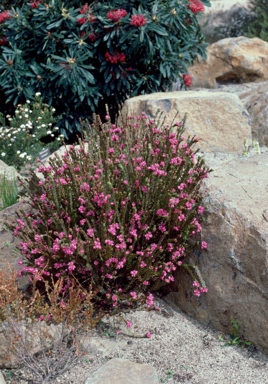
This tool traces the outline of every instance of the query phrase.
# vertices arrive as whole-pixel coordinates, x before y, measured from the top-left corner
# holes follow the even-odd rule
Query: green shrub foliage
[[[119,106],[127,97],[141,94],[169,90],[173,82],[181,78],[182,85],[189,86],[191,82],[187,76],[187,68],[198,55],[205,58],[205,46],[198,22],[198,16],[204,9],[204,5],[210,5],[208,0],[145,1],[131,0],[124,2],[116,0],[108,1],[91,1],[81,6],[79,1],[63,2],[59,0],[33,0],[28,3],[23,4],[21,8],[13,8],[0,13],[0,83],[2,107],[11,110],[13,106],[33,97],[36,92],[41,92],[45,102],[53,106],[62,117],[60,125],[66,135],[80,129],[79,118],[89,117],[93,111],[102,113],[107,103],[111,110],[117,112]]]
[[[248,26],[248,35],[251,37],[258,37],[263,40],[268,41],[268,0],[250,0],[249,2],[249,6],[252,13],[253,13],[253,17]]]
[[[89,142],[82,141],[79,146],[69,146],[63,157],[56,156],[46,165],[39,164],[39,178],[33,173],[28,186],[25,186],[31,207],[30,212],[21,212],[17,221],[12,227],[14,234],[21,239],[20,249],[24,255],[21,272],[27,274],[36,281],[43,279],[55,281],[60,278],[64,278],[66,290],[73,279],[97,293],[94,300],[96,307],[111,309],[140,302],[147,294],[174,280],[174,271],[183,264],[185,257],[193,250],[207,247],[206,243],[200,241],[201,219],[204,209],[201,203],[200,183],[209,175],[203,159],[197,155],[196,144],[197,138],[183,138],[184,122],[168,127],[160,118],[148,120],[144,114],[135,118],[129,117],[119,127],[110,123],[108,115],[106,124],[100,124],[97,119],[91,128],[95,132],[89,135]],[[207,290],[201,281],[194,281],[196,296]],[[149,294],[146,300],[151,306],[153,295]]]

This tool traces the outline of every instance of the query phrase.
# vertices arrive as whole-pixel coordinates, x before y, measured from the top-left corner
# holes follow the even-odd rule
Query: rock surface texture
[[[137,96],[126,101],[123,108],[122,116],[131,115],[137,116],[143,112],[153,118],[158,110],[164,111],[166,116],[166,123],[170,124],[173,120],[177,112],[179,114],[176,120],[179,122],[187,112],[186,130],[185,134],[192,136],[194,135],[201,139],[198,145],[200,149],[206,152],[215,152],[242,153],[243,147],[243,143],[245,138],[251,141],[251,130],[249,120],[249,115],[237,95],[226,93],[213,93],[205,91],[195,92],[190,91],[184,92],[157,93],[148,95]]]
[[[240,98],[249,113],[251,118],[252,132],[253,137],[257,139],[260,145],[268,146],[268,82],[264,82],[260,84],[256,84],[253,90],[250,89],[240,94]]]
[[[207,59],[203,62],[196,63],[189,69],[189,73],[193,76],[193,83],[192,87],[216,88],[218,83],[237,82],[235,83],[246,82],[264,81],[268,79],[268,43],[258,38],[249,38],[241,36],[234,38],[226,38],[214,43],[207,48]]]
[[[86,380],[85,384],[146,384],[144,383],[153,384],[159,384],[157,373],[155,369],[149,365],[136,363],[122,359],[116,358],[109,361],[91,375],[91,377]]]
[[[208,251],[201,254],[192,255],[191,261],[200,268],[201,273],[209,289],[208,293],[199,299],[192,295],[191,279],[183,270],[178,271],[173,288],[175,292],[169,295],[180,308],[202,323],[213,327],[226,333],[230,332],[231,319],[235,319],[240,326],[241,334],[268,354],[268,209],[268,149],[266,148],[263,153],[252,155],[248,157],[224,155],[206,155],[207,163],[215,170],[206,182],[206,193],[205,204],[207,215],[206,220],[203,224],[202,238],[208,242]]]

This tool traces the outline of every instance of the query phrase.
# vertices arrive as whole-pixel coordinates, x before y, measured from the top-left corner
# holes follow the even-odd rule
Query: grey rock
[[[6,384],[6,382],[2,373],[0,371],[0,384]]]
[[[150,117],[155,117],[157,110],[164,111],[166,119],[164,123],[171,124],[177,114],[176,120],[179,121],[187,114],[185,135],[196,136],[200,139],[198,146],[203,152],[215,152],[242,153],[244,139],[251,141],[251,130],[248,112],[244,107],[237,95],[229,93],[217,92],[214,93],[204,90],[199,92],[192,91],[182,92],[157,93],[139,96],[128,99],[124,104],[122,112],[123,119],[128,115],[137,116],[144,112]]]
[[[85,384],[150,384],[159,384],[156,370],[151,366],[145,364],[141,364],[122,359],[114,358],[109,361],[96,371],[86,380]]]
[[[226,333],[230,333],[231,318],[235,319],[240,327],[241,336],[250,341],[266,353],[268,352],[268,224],[264,215],[268,207],[268,151],[266,147],[260,155],[253,153],[248,157],[229,155],[206,155],[207,162],[214,170],[204,189],[205,195],[206,218],[203,224],[202,239],[208,242],[208,250],[191,256],[189,261],[198,266],[209,290],[208,293],[198,298],[192,295],[191,279],[183,270],[179,270],[176,276],[176,281],[173,287],[174,292],[169,297],[184,311],[202,323]]]

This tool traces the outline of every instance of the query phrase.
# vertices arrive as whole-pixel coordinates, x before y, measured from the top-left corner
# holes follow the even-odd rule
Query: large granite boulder
[[[252,133],[253,137],[257,139],[260,145],[268,146],[268,82],[263,82],[260,84],[256,84],[256,88],[255,86],[254,89],[249,89],[240,94],[240,98],[250,115],[251,119],[252,129]]]
[[[198,266],[209,289],[208,293],[199,298],[193,296],[193,289],[191,285],[191,278],[182,270],[178,271],[173,289],[175,293],[170,294],[170,298],[183,310],[202,323],[213,327],[228,334],[232,318],[236,320],[241,330],[242,335],[268,354],[268,188],[268,148],[265,152],[247,157],[221,154],[206,155],[207,163],[215,170],[206,182],[206,193],[205,204],[207,215],[203,225],[202,240],[208,241],[208,250],[200,254],[192,255],[190,261]]]
[[[214,43],[207,48],[207,60],[195,64],[189,68],[189,72],[193,77],[193,82],[192,87],[216,88],[218,83],[232,83],[264,81],[268,79],[268,43],[258,38],[249,38],[241,36],[234,38],[225,38]]]
[[[195,92],[194,91],[182,92],[157,93],[139,96],[128,99],[123,106],[122,116],[130,115],[137,116],[144,112],[151,117],[155,117],[157,110],[165,111],[166,123],[169,124],[173,121],[175,115],[179,112],[178,121],[187,113],[186,130],[185,134],[190,136],[194,135],[201,139],[198,144],[201,150],[208,152],[213,152],[242,153],[244,139],[251,141],[251,130],[249,120],[249,116],[247,112],[237,95],[229,93],[213,93],[205,91]]]

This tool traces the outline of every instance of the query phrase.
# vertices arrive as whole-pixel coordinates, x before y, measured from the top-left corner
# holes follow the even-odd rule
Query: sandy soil
[[[81,359],[79,364],[61,376],[51,381],[51,384],[83,384],[92,372],[109,360],[115,357],[127,359],[135,362],[151,364],[157,370],[160,383],[224,384],[268,384],[268,356],[264,355],[253,346],[246,348],[239,346],[226,346],[224,342],[219,340],[219,333],[201,325],[184,314],[176,307],[158,299],[159,311],[137,311],[124,315],[124,320],[130,320],[133,324],[131,328],[126,328],[125,321],[118,322],[118,318],[111,318],[103,323],[101,328],[98,332],[94,331],[84,343],[87,347],[87,353]],[[31,380],[26,370],[14,371],[12,380],[7,380],[7,383],[18,384],[37,384],[36,380]],[[152,334],[152,338],[138,337],[145,335],[148,331]],[[114,335],[114,328],[122,330],[118,335]]]

